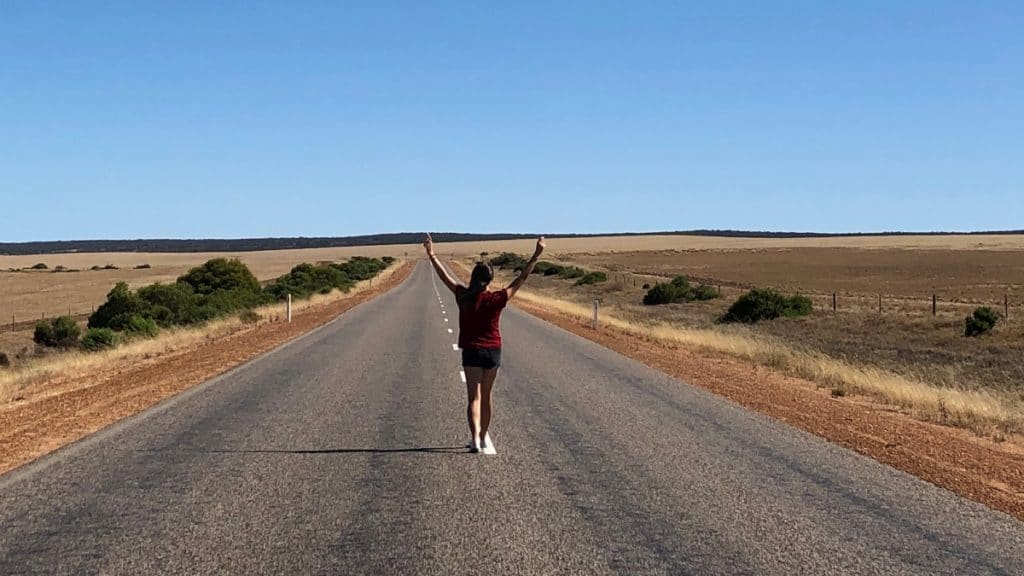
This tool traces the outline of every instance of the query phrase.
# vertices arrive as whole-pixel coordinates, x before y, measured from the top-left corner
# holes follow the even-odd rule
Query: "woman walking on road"
[[[500,316],[509,301],[523,285],[535,266],[546,245],[543,237],[538,238],[534,254],[524,267],[517,278],[504,289],[493,291],[487,289],[493,278],[493,268],[486,262],[478,262],[472,272],[469,286],[464,286],[451,276],[434,254],[432,239],[428,233],[424,244],[427,254],[440,279],[455,295],[459,310],[459,346],[462,350],[462,360],[467,382],[467,418],[471,434],[470,452],[496,453],[488,433],[493,413],[493,388],[501,362],[501,351]]]

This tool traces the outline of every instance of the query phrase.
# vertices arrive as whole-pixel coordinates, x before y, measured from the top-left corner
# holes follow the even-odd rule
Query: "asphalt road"
[[[0,574],[959,574],[1024,574],[1024,524],[778,422],[750,412],[512,309],[504,316],[505,362],[496,390],[495,457],[465,452],[464,393],[453,333],[457,320],[451,296],[443,293],[444,315],[427,265],[421,264],[406,283],[321,329],[236,370],[0,478]]]

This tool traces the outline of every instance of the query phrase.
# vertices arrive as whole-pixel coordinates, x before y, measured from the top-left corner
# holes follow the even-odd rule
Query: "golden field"
[[[797,246],[808,241],[765,241],[756,248],[665,249],[570,252],[553,240],[545,259],[607,272],[610,280],[603,284],[576,287],[572,281],[542,276],[531,278],[527,298],[539,305],[581,317],[590,315],[594,300],[601,301],[601,317],[611,325],[634,334],[743,359],[814,381],[838,394],[863,394],[911,411],[927,420],[959,425],[992,435],[1024,432],[1024,318],[1024,257],[1018,236],[980,240],[976,237],[926,238],[891,238],[893,246],[883,247],[876,238],[852,238],[849,246]],[[715,322],[736,298],[752,287],[770,287],[789,293],[804,293],[813,299],[816,311],[809,317],[782,319],[750,326],[725,326]],[[677,275],[720,287],[723,297],[712,301],[653,306],[643,306],[644,285],[667,280]],[[1004,296],[1009,296],[1009,313],[991,334],[975,338],[964,337],[964,317],[981,304],[1003,311]],[[937,315],[932,315],[931,294],[938,295]],[[832,293],[837,293],[838,311],[832,312]]]
[[[895,294],[904,292],[901,278],[911,277],[915,296],[928,289],[929,270],[911,268],[921,253],[942,254],[951,251],[965,254],[968,261],[991,258],[994,266],[1012,267],[1018,252],[1024,257],[1024,235],[934,236],[800,238],[794,239],[679,236],[648,236],[553,239],[550,243],[550,256],[571,256],[582,261],[613,264],[621,260],[631,267],[649,269],[658,273],[671,273],[673,262],[682,262],[680,252],[712,261],[707,265],[719,267],[713,274],[737,282],[772,281],[787,277],[791,267],[803,267],[799,275],[805,280],[816,276],[850,282],[852,291],[867,287]],[[215,257],[239,258],[263,281],[282,275],[297,263],[344,259],[355,255],[404,257],[420,255],[420,245],[379,246],[215,253],[78,253],[0,257],[0,326],[9,323],[13,314],[16,320],[63,314],[87,312],[100,302],[115,283],[123,280],[134,286],[160,281],[171,281],[190,268]],[[527,253],[533,250],[533,240],[517,240],[438,244],[437,251],[444,256],[464,257],[507,251]],[[1019,284],[1023,275],[1019,264],[1015,270],[998,270],[989,291],[994,294],[1008,286]],[[770,264],[762,267],[777,278],[741,276],[741,269],[719,272],[770,257]],[[42,262],[51,269],[60,266],[81,271],[56,273],[51,271],[7,272],[8,268],[23,269]],[[826,282],[826,290],[844,290],[844,283]],[[117,266],[119,270],[88,270],[109,264]],[[882,283],[864,278],[878,277],[881,265]],[[878,264],[871,261],[872,253],[884,260]],[[955,281],[968,288],[967,277]],[[700,270],[686,269],[698,277],[703,276]],[[133,269],[141,264],[151,265],[151,269]],[[847,258],[858,260],[844,267]],[[821,267],[831,261],[832,268]],[[935,262],[941,270],[944,262]]]

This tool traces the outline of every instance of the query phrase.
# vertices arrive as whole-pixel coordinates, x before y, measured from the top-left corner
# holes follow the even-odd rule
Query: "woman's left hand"
[[[434,255],[432,238],[430,234],[428,233],[424,242],[423,245],[429,258]]]

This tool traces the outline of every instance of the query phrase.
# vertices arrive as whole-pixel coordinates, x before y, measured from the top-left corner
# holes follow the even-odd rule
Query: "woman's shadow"
[[[448,454],[465,453],[467,450],[465,446],[441,446],[439,447],[379,448],[346,448],[324,449],[248,449],[226,450],[210,450],[204,451],[210,453],[241,454],[337,454],[360,453],[381,454],[404,453],[425,453]]]

